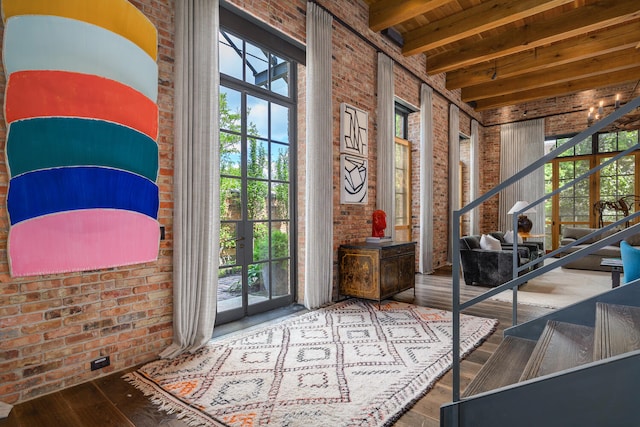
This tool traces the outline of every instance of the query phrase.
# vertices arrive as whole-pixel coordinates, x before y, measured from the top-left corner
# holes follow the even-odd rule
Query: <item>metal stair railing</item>
[[[560,258],[552,265],[543,265],[545,260],[558,254],[593,237],[611,230],[640,215],[639,211],[577,240],[571,244],[551,252],[522,266],[517,265],[517,239],[514,239],[513,262],[513,279],[463,303],[460,302],[460,222],[461,216],[469,212],[511,185],[533,172],[561,154],[640,106],[640,97],[637,97],[590,127],[576,135],[571,140],[532,163],[516,174],[501,183],[461,209],[453,212],[452,221],[452,246],[453,254],[452,276],[453,281],[452,292],[453,331],[452,369],[453,373],[452,395],[454,403],[460,401],[460,317],[461,311],[508,289],[513,289],[513,323],[517,324],[517,290],[519,285],[551,270],[596,251],[621,239],[636,233],[640,223],[625,229]],[[556,190],[545,195],[517,212],[513,212],[513,230],[517,230],[517,218],[521,213],[555,195],[579,181],[588,177],[609,164],[639,148],[640,144],[635,145],[616,155]],[[451,426],[455,427],[459,425],[458,412],[454,411]],[[540,267],[520,275],[520,273],[539,263],[543,263]]]

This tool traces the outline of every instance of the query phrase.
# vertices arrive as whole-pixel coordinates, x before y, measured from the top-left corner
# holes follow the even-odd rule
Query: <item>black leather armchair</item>
[[[534,241],[525,241],[527,242],[522,242],[517,245],[519,249],[525,247],[529,249],[529,256],[530,262],[545,255],[544,242]],[[513,247],[513,243],[507,243],[504,237],[504,233],[497,231],[489,233],[490,235],[500,241],[501,245],[503,249],[511,250]],[[540,263],[533,264],[534,269],[542,265],[541,261]]]
[[[482,249],[480,245],[480,236],[465,236],[460,239],[460,251],[464,280],[467,285],[477,285],[491,287],[495,287],[507,282],[513,278],[513,249],[494,250]],[[525,247],[518,247],[518,266],[521,266],[529,262],[529,248]],[[526,273],[524,269],[520,274]]]

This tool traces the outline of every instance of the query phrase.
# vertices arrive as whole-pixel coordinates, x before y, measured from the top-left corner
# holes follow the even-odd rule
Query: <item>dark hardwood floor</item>
[[[0,420],[0,427],[101,427],[105,426],[168,427],[187,427],[187,423],[180,420],[174,415],[161,411],[139,391],[120,378],[126,372],[118,372],[83,384],[16,405],[8,417]],[[511,326],[511,304],[488,300],[470,309],[465,313],[486,317],[497,318],[500,323],[497,330],[479,347],[470,354],[461,364],[461,390],[465,388],[501,341],[504,329]],[[451,401],[452,391],[452,375],[450,370],[434,386],[431,390],[394,424],[398,427],[439,427],[439,409],[441,405]],[[415,298],[412,289],[399,294],[394,299],[436,308],[451,309],[451,269],[444,268],[431,275],[417,275]],[[301,310],[298,306],[288,310],[282,310],[216,328],[215,336],[236,331],[279,316]],[[522,322],[547,313],[548,309],[531,306],[520,306],[517,319]],[[465,300],[482,293],[484,288],[467,286],[462,282],[461,297]]]

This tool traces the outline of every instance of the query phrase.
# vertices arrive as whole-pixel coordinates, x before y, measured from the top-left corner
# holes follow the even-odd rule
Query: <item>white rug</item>
[[[311,427],[388,426],[429,390],[432,386],[451,366],[451,312],[398,302],[385,302],[378,310],[378,304],[355,299],[351,299],[289,319],[275,325],[214,340],[195,354],[186,354],[175,359],[152,362],[125,377],[164,409],[186,419],[189,425],[265,426]],[[461,319],[461,355],[468,354],[496,329],[497,320],[464,315]]]
[[[612,280],[610,272],[605,272],[560,268],[556,268],[520,286],[517,298],[519,304],[540,306],[552,308],[564,307],[607,291],[611,289]],[[499,301],[512,302],[512,290],[500,293],[490,299]]]

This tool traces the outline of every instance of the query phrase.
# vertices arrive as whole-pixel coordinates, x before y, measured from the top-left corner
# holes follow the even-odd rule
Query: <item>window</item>
[[[623,198],[634,199],[636,195],[640,195],[640,184],[636,173],[640,165],[640,153],[635,151],[608,165],[593,175],[578,182],[547,201],[545,207],[547,247],[557,248],[563,226],[600,227],[624,217],[621,211],[605,206],[601,211],[595,204],[599,202],[615,202]],[[545,189],[547,193],[559,188],[622,151],[638,144],[638,130],[596,134],[564,152],[558,157],[545,165]],[[571,137],[549,139],[545,143],[547,152],[566,143]]]
[[[394,220],[395,234],[395,239],[399,241],[411,241],[411,193],[412,189],[411,182],[411,144],[408,140],[408,124],[409,110],[397,104],[395,114],[395,173],[394,177],[395,185],[395,216]]]

